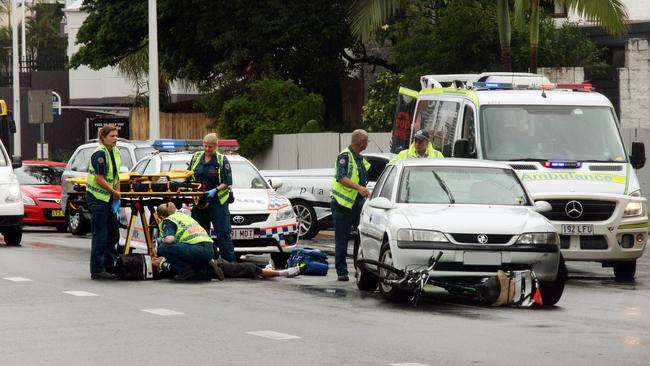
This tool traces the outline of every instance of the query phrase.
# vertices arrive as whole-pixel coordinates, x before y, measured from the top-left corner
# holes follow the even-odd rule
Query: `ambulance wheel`
[[[290,254],[288,253],[271,253],[271,259],[273,262],[275,270],[276,269],[283,269],[287,267],[287,262],[289,258]]]
[[[11,229],[3,232],[4,240],[6,244],[6,245],[13,246],[19,246],[22,240],[22,229]]]
[[[613,267],[614,273],[616,280],[621,281],[630,281],[634,279],[636,271],[636,261],[628,261],[626,262],[618,262],[614,263]]]
[[[82,211],[74,210],[70,208],[67,208],[65,218],[66,216],[67,230],[74,235],[80,236],[85,235],[88,231],[88,224],[85,219]]]
[[[313,206],[306,201],[300,199],[296,199],[291,202],[295,214],[299,225],[299,237],[303,239],[310,239],[317,235],[319,231],[318,224],[318,220]]]
[[[555,281],[550,282],[546,282],[540,281],[540,287],[542,299],[542,307],[551,307],[555,305],[560,299],[562,295],[568,275],[565,263],[563,258],[561,256],[558,271]]]

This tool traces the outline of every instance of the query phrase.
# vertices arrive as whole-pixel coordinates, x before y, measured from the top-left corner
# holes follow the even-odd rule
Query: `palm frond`
[[[628,12],[622,0],[565,0],[567,9],[575,12],[581,17],[588,21],[593,22],[603,27],[609,33],[615,35],[624,34],[627,30]]]
[[[405,4],[405,0],[355,0],[352,5],[350,11],[352,31],[354,35],[358,37],[363,41],[367,41],[372,33],[384,25],[389,18],[397,13]]]

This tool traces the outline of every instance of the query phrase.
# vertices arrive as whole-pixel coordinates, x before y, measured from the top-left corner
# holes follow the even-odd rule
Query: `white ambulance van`
[[[550,202],[552,210],[543,214],[553,223],[560,235],[562,256],[568,261],[593,261],[602,263],[603,267],[613,267],[615,278],[622,280],[634,279],[637,259],[643,255],[648,233],[648,219],[646,205],[635,170],[643,167],[646,161],[643,142],[633,142],[629,154],[625,149],[614,108],[606,97],[593,91],[590,84],[551,84],[542,76],[530,74],[491,74],[476,75],[428,75],[421,78],[422,89],[418,92],[402,88],[391,141],[394,153],[407,147],[415,130],[426,129],[432,137],[433,146],[447,156],[505,161],[512,166],[535,199]],[[453,87],[442,87],[450,82]]]
[[[6,245],[19,245],[22,239],[22,235],[24,208],[19,184],[16,176],[13,171],[13,168],[19,168],[22,164],[20,157],[10,158],[1,140],[0,141],[0,232],[3,236]]]

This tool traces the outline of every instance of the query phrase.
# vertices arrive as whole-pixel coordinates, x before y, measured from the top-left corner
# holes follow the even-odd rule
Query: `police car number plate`
[[[254,239],[254,230],[252,229],[235,229],[231,231],[231,236],[233,240],[250,240]]]
[[[562,230],[561,234],[566,235],[573,235],[588,236],[593,235],[593,224],[562,224]]]

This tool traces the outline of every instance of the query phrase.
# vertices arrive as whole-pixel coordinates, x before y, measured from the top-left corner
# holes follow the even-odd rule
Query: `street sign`
[[[52,97],[52,111],[53,115],[61,115],[61,104],[62,104],[60,95],[54,91],[51,91]]]
[[[52,111],[52,95],[50,90],[30,90],[28,93],[28,106],[29,122],[30,124],[51,123],[53,122],[53,114],[49,112]]]

